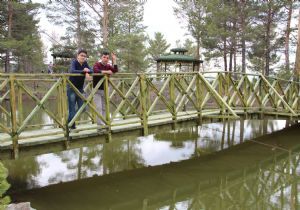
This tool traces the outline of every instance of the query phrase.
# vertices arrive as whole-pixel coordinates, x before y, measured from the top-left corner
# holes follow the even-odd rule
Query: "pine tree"
[[[228,69],[228,53],[229,55],[231,46],[229,45],[231,42],[231,38],[232,33],[231,26],[231,18],[233,14],[231,10],[230,4],[226,1],[218,0],[213,0],[208,2],[207,7],[206,22],[204,34],[203,39],[203,44],[207,51],[205,55],[208,60],[212,58],[219,57],[223,57],[224,69],[226,72]]]
[[[297,44],[296,57],[295,61],[294,76],[295,74],[298,79],[299,81],[300,73],[300,9],[299,7],[298,22],[298,33]]]
[[[207,1],[205,0],[200,0],[194,1],[186,0],[180,1],[182,0],[174,0],[177,4],[177,6],[174,10],[175,14],[186,22],[186,28],[188,29],[189,33],[194,39],[196,43],[197,47],[196,56],[197,59],[200,59],[200,49],[202,42],[203,36],[205,33],[206,28],[205,26],[207,7]]]
[[[114,10],[110,6],[112,1],[108,0],[83,0],[86,4],[92,10],[95,15],[94,16],[94,24],[99,27],[97,27],[98,31],[96,31],[96,34],[100,34],[102,40],[101,40],[103,48],[107,48],[108,46],[108,42],[110,30],[109,26],[111,14]]]
[[[153,67],[154,66],[156,62],[155,59],[156,59],[160,56],[166,53],[166,51],[170,46],[170,44],[168,44],[166,39],[164,38],[163,34],[159,32],[155,32],[154,37],[154,39],[149,39],[149,46],[147,50],[147,51],[150,57],[150,63]]]
[[[144,71],[148,67],[148,63],[146,58],[147,54],[147,50],[145,46],[146,42],[146,37],[144,33],[145,28],[142,23],[143,19],[143,3],[137,0],[116,0],[110,5],[114,12],[109,13],[110,15],[109,20],[113,20],[109,22],[110,30],[114,30],[109,33],[109,37],[108,46],[109,50],[116,52],[119,59],[119,64],[121,68],[125,71],[137,72],[138,71]]]
[[[5,71],[10,72],[11,62],[14,62],[16,65],[16,70],[21,71],[29,72],[36,71],[40,71],[43,65],[43,58],[42,43],[38,31],[38,20],[36,20],[36,16],[40,7],[40,4],[35,4],[30,2],[16,1],[6,1],[0,6],[1,11],[0,14],[1,18],[0,52],[5,61]]]
[[[283,1],[269,0],[271,1],[260,1],[255,4],[255,10],[257,13],[254,18],[256,23],[253,27],[254,34],[251,47],[250,49],[249,56],[251,62],[254,70],[261,72],[265,75],[270,75],[270,73],[274,73],[272,66],[279,62],[279,56],[277,51],[281,48],[283,48],[284,42],[283,36],[278,33],[279,28],[277,27],[278,23],[283,22],[283,16],[282,7],[284,6]]]
[[[65,41],[65,43],[72,43],[73,47],[79,48],[83,48],[89,51],[89,54],[94,54],[93,50],[95,45],[95,34],[96,32],[91,25],[88,12],[84,6],[83,2],[80,0],[64,0],[66,1],[58,0],[50,0],[47,8],[48,12],[47,17],[54,23],[62,26],[66,28],[66,34],[62,37],[62,41]]]
[[[197,50],[197,45],[195,45],[195,44],[191,39],[187,39],[184,41],[183,48],[184,48],[188,51],[184,54],[195,57],[197,56],[198,48]]]

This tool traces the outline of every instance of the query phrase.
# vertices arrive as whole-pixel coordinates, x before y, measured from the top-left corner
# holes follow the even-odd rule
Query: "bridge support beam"
[[[171,75],[171,79],[169,83],[169,87],[170,93],[169,91],[170,96],[170,100],[172,116],[172,121],[173,121],[172,125],[172,129],[175,130],[176,130],[177,118],[176,106],[175,99],[176,101],[175,90],[174,75]]]
[[[146,92],[147,88],[145,80],[145,76],[144,75],[140,75],[140,101],[142,113],[142,118],[141,123],[143,131],[143,135],[147,135],[149,134],[148,127],[148,118],[147,111],[148,113],[147,106],[147,97],[146,99],[147,94]]]
[[[15,77],[14,75],[10,75],[10,101],[11,119],[11,136],[13,144],[13,158],[16,159],[18,158],[19,154],[18,136],[17,129],[17,118],[16,101],[15,82]]]

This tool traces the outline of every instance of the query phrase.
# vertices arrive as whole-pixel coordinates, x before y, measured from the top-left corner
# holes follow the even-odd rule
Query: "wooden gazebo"
[[[71,58],[72,60],[75,56],[75,54],[76,48],[71,46],[54,46],[51,50],[53,53],[51,55],[53,58],[53,63],[55,72],[67,72],[70,64]]]
[[[163,55],[159,57],[156,59],[157,63],[157,72],[184,72],[195,71],[199,71],[200,67],[200,65],[204,62],[201,60],[199,60],[194,57],[189,55],[185,55],[186,52],[188,52],[187,49],[183,48],[173,48],[172,50],[171,48],[171,53],[167,55]]]

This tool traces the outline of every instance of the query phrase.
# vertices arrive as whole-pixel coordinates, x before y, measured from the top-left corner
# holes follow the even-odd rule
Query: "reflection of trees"
[[[103,169],[104,173],[109,173],[119,171],[126,169],[130,169],[137,168],[144,166],[144,161],[142,157],[141,149],[137,146],[141,143],[139,139],[133,139],[135,140],[131,140],[113,141],[108,144],[104,144],[103,147],[103,157],[102,155],[103,163],[102,161]]]
[[[159,133],[155,134],[155,139],[159,141],[170,141],[171,143],[171,147],[178,148],[183,148],[184,146],[184,142],[187,141],[196,141],[198,138],[198,131],[196,126],[192,126],[194,127],[188,127],[180,129],[167,132]]]
[[[165,205],[163,208],[159,207],[156,209],[177,209],[183,203],[187,204],[186,209],[196,210],[201,209],[251,209],[299,209],[299,200],[298,196],[299,192],[299,175],[298,175],[300,167],[300,156],[298,152],[297,154],[291,157],[287,155],[282,159],[274,158],[269,166],[259,166],[243,172],[238,175],[232,174],[232,179],[229,175],[221,177],[219,180],[211,180],[208,188],[202,188],[199,180],[199,185],[194,187],[193,193],[186,195],[176,196],[176,192],[181,190],[179,189],[175,189],[172,199],[169,200],[169,205]]]
[[[3,161],[4,166],[8,169],[9,173],[8,180],[9,183],[13,183],[12,188],[11,186],[10,191],[14,191],[20,189],[24,189],[31,188],[39,184],[34,181],[34,176],[37,176],[41,171],[42,163],[38,162],[36,158],[34,157],[26,157],[28,158],[24,158],[16,160],[9,160]]]
[[[96,146],[84,147],[63,152],[59,154],[62,162],[66,164],[68,171],[75,171],[67,177],[65,173],[61,172],[52,175],[49,181],[51,183],[57,183],[65,179],[79,179],[89,177],[96,174],[104,174],[118,171],[126,169],[129,169],[141,167],[144,165],[144,161],[141,156],[141,149],[137,147],[140,142],[139,140],[117,140],[109,143],[97,145]]]
[[[63,172],[59,172],[51,176],[49,182],[52,183],[56,183],[65,179],[79,179],[84,178],[90,176],[90,171],[91,173],[93,172],[97,173],[100,167],[99,161],[97,157],[101,157],[102,151],[102,145],[97,145],[95,146],[87,147],[83,147],[66,151],[63,152],[58,154],[58,156],[61,160],[62,162],[66,164],[68,171],[74,171],[74,173],[69,175],[71,177],[64,177],[67,175]]]

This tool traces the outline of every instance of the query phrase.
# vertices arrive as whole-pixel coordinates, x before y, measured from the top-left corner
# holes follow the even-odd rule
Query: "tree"
[[[293,10],[293,6],[294,0],[287,0],[287,4],[286,8],[287,14],[286,26],[285,35],[285,47],[284,51],[285,57],[285,69],[288,73],[290,69],[289,53],[290,45],[290,35],[292,30],[291,29],[291,23]]]
[[[108,47],[109,31],[109,25],[111,13],[113,12],[113,10],[110,5],[112,1],[108,0],[83,0],[88,6],[89,7],[91,8],[95,15],[95,19],[96,25],[99,25],[98,29],[100,34],[102,38],[102,44],[103,48],[107,48]]]
[[[187,51],[186,55],[192,56],[195,57],[197,56],[197,50],[198,52],[197,45],[190,39],[186,39],[183,45],[183,48],[187,49]]]
[[[53,22],[58,25],[66,27],[66,33],[62,40],[66,42],[70,43],[77,48],[84,48],[88,50],[90,55],[94,53],[90,51],[95,47],[95,31],[91,25],[88,12],[85,8],[81,0],[68,0],[64,1],[60,0],[49,0],[49,3],[47,7],[48,11],[47,17]]]
[[[160,56],[166,53],[167,50],[170,46],[170,44],[168,44],[166,39],[164,38],[163,34],[159,32],[155,32],[154,35],[154,39],[149,39],[149,46],[147,50],[148,53],[150,57],[150,62],[153,66],[155,63],[155,59],[156,59]]]
[[[294,70],[295,74],[295,76],[296,74],[298,79],[300,75],[300,9],[299,7],[298,23],[298,35],[297,44],[296,57],[295,64],[295,68]]]
[[[36,20],[36,16],[41,5],[29,2],[17,1],[5,1],[1,6],[0,18],[1,22],[0,39],[1,39],[0,46],[0,52],[2,55],[5,54],[4,58],[5,62],[5,71],[10,73],[11,69],[11,62],[15,62],[16,70],[28,72],[40,70],[43,64],[43,58],[42,43],[38,31],[38,20]]]
[[[246,57],[247,47],[246,43],[251,41],[252,31],[251,27],[252,23],[253,16],[255,16],[255,11],[253,8],[253,3],[252,1],[240,0],[236,0],[237,5],[236,3],[237,9],[236,7],[237,15],[237,25],[238,31],[237,29],[238,35],[237,33],[239,40],[240,38],[240,45],[242,58],[242,62],[241,69],[244,74],[246,71]]]
[[[146,38],[144,34],[145,28],[142,23],[143,19],[143,3],[137,0],[116,0],[109,5],[113,8],[113,13],[109,12],[110,16],[109,29],[114,30],[109,33],[109,37],[108,46],[109,50],[117,52],[120,67],[124,69],[124,71],[131,71],[135,72],[139,71],[143,71],[147,68],[148,64],[146,59],[147,51],[145,46]]]
[[[230,18],[233,16],[230,5],[227,1],[213,0],[207,4],[206,25],[206,29],[203,40],[203,44],[207,50],[205,54],[208,59],[222,56],[224,64],[224,70],[227,71],[228,69],[228,54],[230,50],[230,45],[229,47],[230,39],[230,35],[232,35]],[[221,8],[217,10],[216,8]]]
[[[178,1],[180,0],[175,0],[175,3],[176,1],[178,7],[174,8],[174,11],[177,16],[182,19],[186,21],[186,28],[188,29],[189,33],[195,40],[197,45],[196,56],[197,59],[200,59],[200,50],[202,39],[205,33],[206,29],[205,24],[206,26],[206,19],[207,5],[207,1],[205,0],[198,0],[192,1],[188,0]]]
[[[283,5],[283,1],[269,0],[267,1],[261,1],[256,3],[255,9],[257,12],[255,19],[257,24],[253,26],[254,34],[251,49],[249,53],[250,60],[256,70],[261,70],[262,73],[267,76],[271,73],[272,69],[272,65],[277,63],[279,60],[278,50],[283,47],[283,37],[276,31],[278,23],[283,21],[283,14],[282,9]]]

